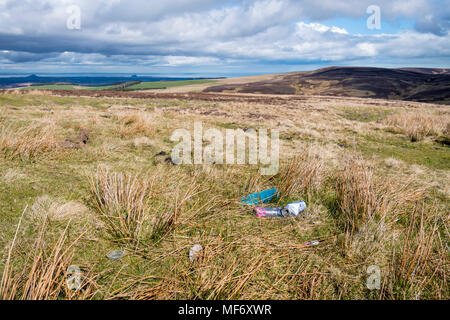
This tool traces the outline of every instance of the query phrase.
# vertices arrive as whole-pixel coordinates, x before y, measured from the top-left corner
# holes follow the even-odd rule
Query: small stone
[[[124,255],[123,251],[117,250],[113,250],[115,251],[112,251],[107,254],[107,258],[113,261],[115,261],[121,259]]]

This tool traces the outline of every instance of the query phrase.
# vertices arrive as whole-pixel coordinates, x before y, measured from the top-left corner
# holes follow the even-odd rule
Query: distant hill
[[[450,103],[450,69],[408,68],[394,69],[363,67],[329,67],[309,72],[298,72],[275,75],[272,79],[247,83],[227,84],[206,88],[204,92],[224,92],[301,95],[323,95],[393,99],[442,103]]]
[[[396,70],[399,70],[410,71],[427,74],[450,74],[450,69],[434,68],[400,68]]]

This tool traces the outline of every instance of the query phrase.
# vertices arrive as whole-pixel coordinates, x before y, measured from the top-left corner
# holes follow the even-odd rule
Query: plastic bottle
[[[255,207],[254,212],[258,217],[287,217],[289,216],[289,212],[282,207]]]
[[[291,203],[283,207],[255,207],[254,212],[256,216],[261,217],[279,217],[283,218],[291,216],[297,216],[306,209],[306,203],[303,201],[299,201],[297,202]]]

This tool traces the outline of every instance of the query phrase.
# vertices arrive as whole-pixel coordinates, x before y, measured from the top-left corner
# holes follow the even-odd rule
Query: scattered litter
[[[277,190],[278,189],[275,188],[267,190],[256,193],[253,193],[244,197],[239,200],[242,204],[252,206],[270,202],[276,197],[278,198]]]
[[[120,259],[124,256],[124,252],[119,250],[116,250],[112,251],[107,254],[107,258],[113,261],[119,260]]]
[[[312,240],[314,241],[309,241],[305,243],[305,246],[317,246],[319,245],[319,241],[317,240]]]
[[[270,208],[262,207],[256,207],[254,210],[255,215],[258,217],[287,217],[288,215],[286,210],[282,210],[285,208],[281,207],[274,207]]]
[[[283,208],[288,211],[290,215],[295,216],[297,216],[306,209],[306,203],[303,201],[299,201],[288,204]]]
[[[261,217],[283,217],[283,218],[291,216],[295,217],[297,216],[306,209],[306,203],[303,201],[299,201],[297,202],[291,203],[283,207],[255,207],[254,212],[256,216]]]
[[[189,254],[189,258],[191,262],[195,262],[199,257],[200,254],[203,249],[203,248],[200,244],[196,244],[190,249]]]

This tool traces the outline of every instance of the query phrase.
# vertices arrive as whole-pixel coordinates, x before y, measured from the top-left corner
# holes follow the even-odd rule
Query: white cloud
[[[221,64],[221,63],[220,59],[208,57],[197,57],[177,56],[168,56],[163,58],[164,62],[159,65],[165,66],[169,66],[173,67],[186,65],[199,66],[216,65]]]
[[[357,47],[359,50],[361,55],[364,56],[374,56],[377,54],[377,50],[375,45],[371,43],[366,42],[362,42],[357,45]]]
[[[318,23],[309,23],[309,24],[302,22],[296,23],[297,27],[297,31],[298,33],[311,31],[315,31],[320,33],[324,33],[329,31],[334,33],[347,34],[348,34],[347,30],[335,26],[331,26],[331,27]]]
[[[230,61],[261,61],[286,63],[324,61],[351,61],[355,59],[371,58],[388,60],[392,58],[429,58],[449,61],[450,53],[449,29],[450,1],[414,0],[408,2],[397,0],[378,0],[377,4],[381,7],[382,19],[411,19],[416,22],[416,30],[394,34],[354,35],[341,26],[326,23],[322,20],[337,17],[365,18],[367,5],[373,4],[373,0],[363,0],[356,2],[328,0],[317,1],[307,0],[247,0],[243,1],[225,0],[176,0],[170,1],[142,0],[113,1],[107,0],[76,0],[81,9],[81,31],[75,31],[66,29],[67,6],[74,4],[74,0],[0,0],[0,50],[9,50],[9,52],[0,52],[1,60],[10,63],[42,61],[48,63],[77,64],[123,64],[168,66],[172,67],[224,65]]]

